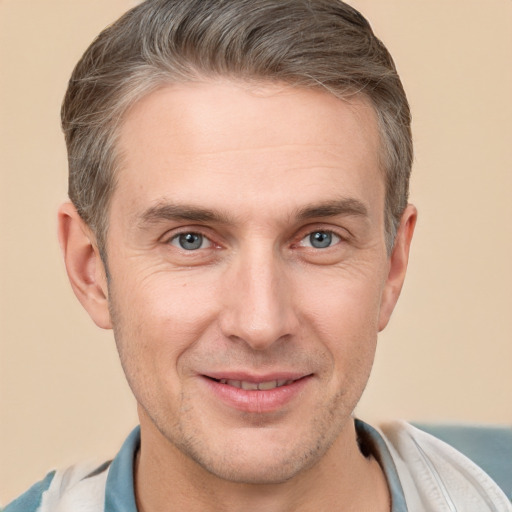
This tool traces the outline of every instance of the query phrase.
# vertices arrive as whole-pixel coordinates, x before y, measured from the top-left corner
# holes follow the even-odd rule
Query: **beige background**
[[[394,55],[413,107],[416,156],[411,199],[420,209],[420,219],[414,243],[408,280],[392,323],[381,339],[374,374],[357,414],[372,421],[396,416],[412,420],[512,423],[512,126],[512,0],[355,0]],[[59,106],[72,67],[96,33],[135,2],[127,0],[0,0],[0,170],[0,245],[0,503],[5,503],[51,469],[83,459],[111,457],[136,421],[134,404],[119,367],[111,334],[95,328],[72,295],[66,279],[55,236],[55,210],[66,195],[66,167],[64,146],[59,127]]]

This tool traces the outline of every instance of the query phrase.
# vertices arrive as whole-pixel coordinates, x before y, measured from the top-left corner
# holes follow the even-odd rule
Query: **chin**
[[[202,461],[196,461],[208,472],[218,478],[233,483],[255,485],[274,485],[284,483],[292,479],[298,474],[306,469],[311,464],[304,465],[304,461],[286,460],[276,460],[275,455],[270,456],[263,460],[261,455],[253,460],[233,460],[229,461],[225,459],[221,464],[218,460],[213,464],[209,464]]]
[[[205,470],[216,477],[229,482],[241,484],[264,485],[274,485],[286,482],[315,465],[323,456],[332,444],[331,442],[321,443],[318,439],[314,439],[295,433],[295,437],[289,433],[283,441],[282,435],[273,435],[241,436],[237,439],[237,435],[229,436],[227,442],[211,443],[209,447],[204,444],[189,444],[181,447],[181,451]]]

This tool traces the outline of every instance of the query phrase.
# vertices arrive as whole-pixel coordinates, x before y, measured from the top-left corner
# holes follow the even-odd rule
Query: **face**
[[[128,113],[119,135],[122,163],[111,205],[107,246],[109,270],[109,312],[124,370],[139,405],[142,433],[152,433],[195,464],[224,479],[242,482],[281,482],[318,463],[328,453],[343,444],[353,410],[367,382],[374,355],[377,333],[386,323],[397,296],[389,291],[392,261],[386,253],[384,226],[384,180],[379,164],[379,139],[375,114],[364,99],[343,102],[324,92],[268,85],[256,88],[228,82],[169,86],[147,96]]]

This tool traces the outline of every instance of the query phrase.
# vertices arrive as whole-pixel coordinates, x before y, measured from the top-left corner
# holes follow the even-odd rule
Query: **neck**
[[[153,426],[141,423],[141,448],[137,456],[135,467],[135,491],[139,512],[155,512],[175,510],[186,510],[191,512],[238,511],[252,512],[264,510],[268,512],[349,511],[390,512],[390,497],[385,477],[377,461],[372,457],[364,457],[359,450],[354,424],[349,422],[335,442],[319,462],[285,482],[273,484],[247,484],[223,480],[202,468],[163,437],[161,433]]]

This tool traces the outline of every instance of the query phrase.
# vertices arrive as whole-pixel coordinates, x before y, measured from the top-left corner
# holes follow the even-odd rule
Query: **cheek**
[[[133,327],[149,334],[154,331],[162,330],[161,334],[165,334],[161,339],[180,343],[186,334],[200,328],[204,321],[211,316],[215,303],[214,291],[215,287],[212,279],[206,280],[203,276],[199,276],[186,272],[170,272],[161,271],[150,274],[137,279],[125,279],[122,284],[122,290],[115,294],[118,306],[127,321],[133,324]]]
[[[310,287],[303,282],[299,284],[297,290],[309,290],[309,293],[302,293],[301,304],[301,324],[313,330],[312,337],[321,341],[332,359],[333,373],[338,386],[341,379],[346,387],[353,381],[366,380],[372,365],[376,346],[381,295],[382,291],[382,278],[377,275],[363,279],[351,279],[348,273],[337,272],[321,280],[317,279],[316,284],[321,286]]]
[[[215,315],[215,301],[210,287],[200,280],[193,281],[184,275],[178,277],[162,273],[135,280],[125,279],[121,281],[113,279],[110,288],[110,305],[114,332],[123,365],[127,374],[142,376],[136,380],[147,380],[172,381],[176,378],[181,356],[192,348],[210,326]]]
[[[363,337],[370,333],[377,334],[377,330],[381,299],[384,282],[383,277],[376,272],[368,272],[364,275],[344,269],[335,269],[331,271],[309,276],[305,276],[297,280],[294,292],[299,299],[301,314],[310,318],[319,330],[325,330],[333,336],[339,335],[340,339],[348,337]]]

